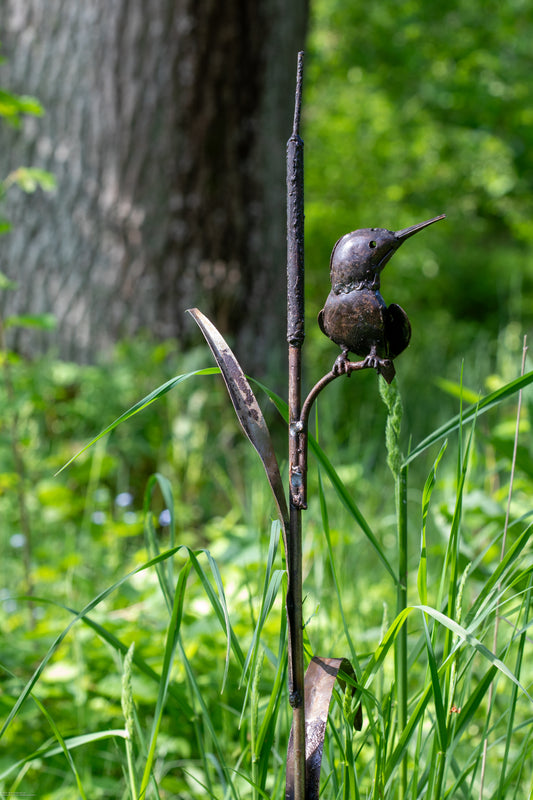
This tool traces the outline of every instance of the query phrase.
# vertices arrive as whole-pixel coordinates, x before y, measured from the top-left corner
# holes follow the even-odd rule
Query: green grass
[[[282,798],[290,714],[286,689],[285,563],[275,511],[259,459],[241,435],[220,377],[213,374],[206,351],[182,357],[169,348],[141,342],[124,346],[115,361],[95,369],[47,361],[12,364],[9,380],[17,403],[5,410],[0,439],[0,505],[2,556],[0,712],[0,793],[37,792],[41,798]],[[439,420],[434,432],[420,444],[399,427],[398,396],[389,396],[388,472],[383,429],[369,430],[364,460],[329,438],[334,409],[326,393],[320,398],[319,421],[328,418],[327,441],[318,422],[311,446],[310,507],[304,515],[304,612],[307,656],[347,656],[358,678],[354,702],[336,691],[326,735],[321,784],[323,798],[521,798],[529,796],[532,782],[533,718],[530,626],[533,461],[528,436],[531,414],[530,374],[521,379],[500,381],[473,409],[466,387],[445,386],[457,399],[458,416]],[[283,425],[266,394],[255,390],[277,438],[283,443]],[[355,732],[352,719],[361,702],[364,728]],[[518,389],[524,390],[520,429],[516,425]],[[27,515],[25,540],[21,540],[21,498]],[[109,424],[107,432],[89,450],[83,447]],[[81,449],[82,453],[61,474],[53,475]],[[379,404],[378,386],[364,384]],[[516,475],[509,492],[513,457]],[[5,373],[0,392],[8,392]]]

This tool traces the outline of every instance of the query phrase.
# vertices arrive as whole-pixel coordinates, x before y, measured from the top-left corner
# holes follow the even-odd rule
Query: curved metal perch
[[[298,509],[307,509],[307,483],[308,427],[310,411],[314,402],[322,390],[335,379],[344,375],[350,376],[352,372],[364,369],[373,368],[366,359],[358,362],[345,362],[342,372],[334,368],[320,379],[311,390],[303,404],[299,418],[290,424],[290,435],[297,457],[291,461],[290,480],[291,503]],[[385,368],[390,360],[386,359],[382,361]]]

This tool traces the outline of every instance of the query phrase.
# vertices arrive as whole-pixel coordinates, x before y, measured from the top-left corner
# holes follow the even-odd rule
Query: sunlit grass
[[[39,797],[282,798],[290,714],[286,692],[285,566],[275,511],[256,454],[240,440],[236,420],[215,375],[191,375],[171,392],[155,390],[158,402],[149,406],[125,391],[122,409],[104,398],[101,410],[91,409],[89,441],[128,406],[141,408],[54,479],[51,476],[83,443],[66,422],[70,409],[78,426],[83,419],[84,382],[70,399],[61,399],[62,421],[34,401],[33,444],[23,444],[28,480],[26,488],[31,511],[33,596],[25,595],[15,509],[9,483],[21,478],[10,469],[3,449],[2,747],[0,751],[2,793],[38,790]],[[322,772],[323,797],[359,798],[477,797],[486,745],[484,798],[527,797],[531,781],[533,703],[529,637],[532,557],[529,530],[532,475],[523,451],[516,467],[506,550],[501,554],[518,392],[532,376],[499,386],[472,411],[466,402],[459,416],[445,422],[422,444],[403,445],[403,467],[411,464],[399,496],[408,498],[401,538],[397,537],[394,478],[386,470],[383,431],[368,432],[377,437],[377,463],[336,463],[335,442],[312,441],[310,508],[304,517],[304,618],[308,656],[348,656],[354,667],[362,706],[363,730],[353,730],[353,708],[338,693],[332,705]],[[51,449],[42,415],[52,417],[61,434]],[[406,558],[407,582],[399,595],[400,558]],[[36,371],[33,380],[52,393],[53,384]],[[522,426],[529,423],[529,403],[522,410]],[[496,614],[501,618],[495,647],[493,642]]]

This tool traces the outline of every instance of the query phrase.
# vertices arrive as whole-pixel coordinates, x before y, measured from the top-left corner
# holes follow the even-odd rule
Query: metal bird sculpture
[[[398,304],[386,305],[380,293],[380,273],[396,251],[405,240],[424,228],[444,218],[443,214],[436,217],[396,232],[378,228],[362,229],[346,234],[337,241],[332,252],[330,264],[331,291],[318,317],[319,326],[324,334],[341,347],[342,353],[336,360],[333,370],[336,374],[349,373],[348,352],[364,357],[365,366],[374,368],[391,384],[395,374],[393,360],[408,346],[411,335],[411,327],[407,315]]]

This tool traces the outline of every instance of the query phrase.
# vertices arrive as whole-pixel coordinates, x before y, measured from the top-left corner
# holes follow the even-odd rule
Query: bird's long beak
[[[395,238],[401,243],[408,238],[424,228],[440,220],[445,218],[446,214],[443,214],[431,219],[414,225],[399,231],[395,232]]]

